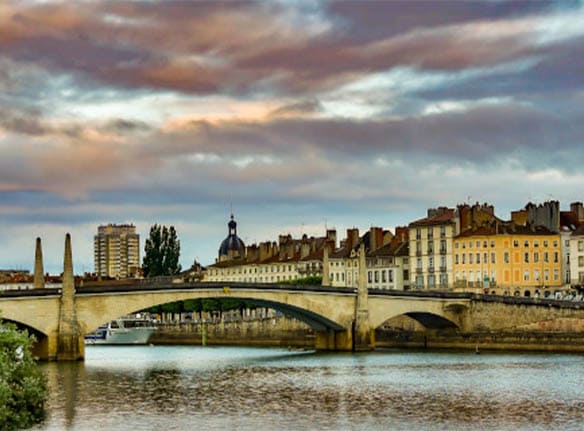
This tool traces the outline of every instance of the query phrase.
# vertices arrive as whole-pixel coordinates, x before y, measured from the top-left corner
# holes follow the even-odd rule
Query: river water
[[[42,366],[47,375],[50,388],[47,420],[34,430],[165,430],[503,430],[584,430],[584,355],[543,354],[451,352],[390,350],[355,354],[306,352],[267,348],[169,346],[122,347],[87,346],[85,363],[47,363]]]

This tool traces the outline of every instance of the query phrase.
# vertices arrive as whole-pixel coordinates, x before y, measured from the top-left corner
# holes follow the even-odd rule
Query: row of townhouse
[[[275,283],[289,281],[307,277],[322,275],[323,251],[325,247],[333,248],[336,240],[336,232],[328,229],[326,236],[317,238],[304,236],[300,239],[294,239],[289,235],[280,235],[278,242],[263,242],[258,245],[245,246],[243,242],[237,235],[237,224],[232,215],[228,225],[228,236],[220,245],[216,263],[207,267],[204,273],[204,281],[218,281],[260,283]]]
[[[525,208],[511,213],[511,220],[505,221],[495,216],[493,207],[486,204],[460,205],[456,208],[444,208],[428,209],[428,217],[409,223],[409,235],[411,267],[411,287],[418,289],[446,288],[463,291],[476,291],[507,295],[536,296],[558,295],[572,287],[581,287],[584,283],[584,211],[581,202],[572,203],[569,211],[560,211],[558,201],[551,201],[540,205],[528,204]]]
[[[361,236],[356,228],[349,229],[337,248],[336,230],[327,230],[324,237],[294,239],[289,235],[281,235],[278,242],[267,242],[246,247],[236,234],[236,224],[232,217],[228,225],[229,235],[221,244],[217,262],[206,269],[204,278],[211,281],[274,283],[312,276],[322,276],[324,285],[339,287],[357,287],[363,270],[367,288],[397,290],[420,289],[444,289],[508,295],[543,296],[557,295],[571,288],[582,288],[584,284],[584,209],[581,202],[573,203],[568,211],[560,211],[559,202],[551,201],[540,205],[528,204],[525,208],[511,213],[511,220],[505,221],[495,216],[494,207],[486,204],[459,205],[455,208],[440,207],[428,209],[426,217],[413,221],[406,227],[397,227],[394,232],[373,226]],[[359,251],[363,247],[365,254],[365,268],[360,267]]]

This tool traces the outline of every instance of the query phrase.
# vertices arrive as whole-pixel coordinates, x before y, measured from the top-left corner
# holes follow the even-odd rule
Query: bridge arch
[[[155,291],[128,291],[117,294],[101,294],[79,290],[76,297],[77,307],[77,317],[82,333],[90,333],[101,325],[117,318],[155,306],[192,299],[218,299],[225,298],[242,300],[263,307],[269,307],[304,322],[316,331],[330,331],[337,332],[344,331],[350,328],[354,314],[354,297],[350,295],[337,295],[301,292],[294,292],[252,288],[232,290],[227,288],[182,288],[172,289],[162,288]],[[339,307],[339,301],[346,304]]]
[[[463,327],[464,323],[464,317],[468,309],[468,303],[460,300],[442,300],[434,298],[431,301],[426,298],[418,298],[414,296],[395,297],[377,296],[369,296],[370,323],[372,328],[376,329],[380,327],[390,320],[399,316],[407,316],[415,320],[428,329],[459,329]]]
[[[324,316],[305,309],[288,304],[269,300],[263,300],[246,297],[233,296],[229,298],[240,300],[258,307],[270,308],[280,312],[287,316],[291,317],[303,322],[316,331],[326,331],[330,330],[337,331],[341,331],[346,330],[342,326]],[[96,325],[87,323],[84,325],[86,333],[92,332],[100,326],[123,315],[110,317],[104,320],[105,317],[101,317],[102,322]],[[132,314],[145,310],[143,309],[132,309],[125,314]],[[152,305],[154,306],[168,304],[176,301],[164,302]],[[221,299],[221,296],[212,296],[205,299]],[[189,298],[192,299],[200,299],[198,298]]]

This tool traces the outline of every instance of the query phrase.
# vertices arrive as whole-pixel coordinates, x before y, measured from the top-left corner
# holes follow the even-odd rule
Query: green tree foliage
[[[145,245],[142,269],[145,277],[167,276],[179,273],[182,269],[179,263],[180,251],[180,245],[175,228],[173,226],[167,227],[156,224],[151,227],[149,237],[146,241]]]
[[[46,379],[32,357],[31,349],[33,340],[25,333],[19,331],[12,325],[0,323],[0,430],[14,430],[26,428],[41,421],[44,417],[44,405],[47,395]]]
[[[285,284],[296,285],[322,285],[322,276],[307,276],[309,277],[299,278],[300,279],[286,280],[279,283]]]
[[[237,309],[241,310],[246,308],[253,309],[257,306],[248,301],[232,298],[205,298],[203,299],[195,299],[182,301],[178,301],[173,303],[165,304],[149,308],[150,309],[144,310],[151,313],[157,313],[168,312],[172,313],[193,312],[229,311],[232,310]]]

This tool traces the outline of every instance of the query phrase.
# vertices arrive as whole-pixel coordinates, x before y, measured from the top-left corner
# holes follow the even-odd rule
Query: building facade
[[[305,235],[300,239],[295,239],[290,235],[280,235],[278,242],[267,241],[262,243],[245,246],[242,240],[237,236],[236,229],[237,225],[232,215],[228,225],[228,237],[220,244],[218,257],[214,265],[207,266],[204,276],[204,281],[219,281],[261,283],[276,283],[314,276],[322,276],[324,248],[328,247],[330,251],[334,250],[336,239],[336,230],[327,230],[326,236],[316,238]]]
[[[396,236],[378,227],[373,227],[360,238],[358,228],[348,229],[346,238],[341,242],[341,246],[331,254],[328,260],[328,283],[334,287],[358,287],[360,270],[359,249],[364,246],[366,254],[365,262],[366,268],[366,280],[367,288],[389,290],[403,290],[408,287],[409,273],[409,261],[407,235],[407,228],[396,228]]]
[[[562,275],[561,236],[543,226],[518,226],[510,224],[504,225],[485,226],[464,231],[453,239],[455,288],[457,290],[504,295],[525,296],[553,296],[563,284]]]
[[[103,225],[98,227],[98,232],[94,239],[94,260],[95,272],[98,276],[119,279],[137,276],[140,267],[139,244],[139,236],[134,225],[128,224],[118,225],[114,224]]]
[[[452,249],[453,239],[459,229],[459,222],[456,209],[441,207],[434,209],[428,209],[428,217],[409,223],[409,265],[410,287],[414,289],[433,289],[437,288],[444,289],[451,288],[453,280],[453,268]]]

